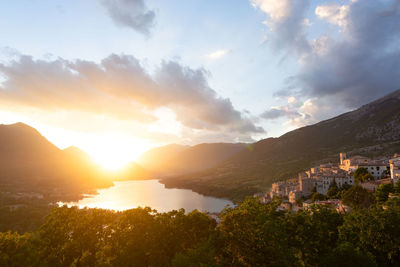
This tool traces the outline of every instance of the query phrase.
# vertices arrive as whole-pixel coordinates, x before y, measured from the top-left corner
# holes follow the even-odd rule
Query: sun
[[[128,138],[122,138],[122,136],[100,136],[94,137],[95,141],[90,144],[86,142],[86,147],[85,151],[89,153],[93,160],[95,162],[102,167],[107,170],[112,171],[117,171],[122,169],[131,162],[134,162],[142,153],[148,149],[148,146],[143,142],[133,139],[132,137]]]
[[[92,156],[94,161],[103,168],[109,171],[117,171],[123,169],[129,162],[133,161],[132,159],[124,157],[125,156],[117,156],[117,154],[116,153],[112,153],[104,152],[104,155],[103,153],[99,155],[93,156]]]

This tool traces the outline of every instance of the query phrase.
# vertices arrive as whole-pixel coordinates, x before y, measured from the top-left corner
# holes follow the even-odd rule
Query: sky
[[[296,128],[318,122],[351,110],[400,88],[400,0],[340,0],[333,1],[311,0],[104,0],[20,0],[0,2],[0,123],[8,124],[21,121],[34,127],[58,147],[63,148],[73,145],[81,148],[99,161],[118,163],[137,158],[144,151],[152,147],[173,143],[192,145],[207,142],[254,142],[263,138],[276,137]]]

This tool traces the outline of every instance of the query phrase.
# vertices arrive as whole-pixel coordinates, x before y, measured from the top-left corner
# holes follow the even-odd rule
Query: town
[[[331,187],[348,189],[354,185],[358,184],[369,192],[375,192],[380,185],[386,184],[390,184],[394,185],[400,178],[400,155],[396,154],[391,158],[386,158],[372,159],[361,156],[355,156],[349,157],[343,151],[340,155],[340,160],[339,164],[328,163],[313,167],[303,172],[299,173],[297,178],[288,179],[284,181],[273,183],[269,192],[259,195],[261,202],[268,203],[275,198],[282,198],[282,202],[279,208],[283,210],[290,210],[294,212],[300,209],[306,209],[315,204],[332,206],[339,212],[346,212],[350,210],[348,206],[343,204],[341,200],[333,198],[326,199]],[[357,180],[357,173],[365,173],[365,179]]]

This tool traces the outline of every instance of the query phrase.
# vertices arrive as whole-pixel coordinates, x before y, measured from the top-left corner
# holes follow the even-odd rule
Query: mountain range
[[[71,147],[61,150],[50,142],[35,129],[23,123],[17,123],[9,125],[0,125],[0,184],[1,192],[15,193],[16,192],[38,192],[49,198],[55,198],[59,200],[79,198],[82,193],[88,193],[93,191],[98,188],[111,186],[113,180],[133,179],[142,178],[150,178],[148,172],[133,162],[118,172],[112,172],[106,171],[92,161],[89,155],[75,147]]]
[[[390,156],[400,151],[400,89],[389,95],[363,106],[358,109],[319,123],[294,130],[276,138],[263,139],[240,151],[217,166],[194,174],[165,178],[161,181],[168,187],[188,188],[203,194],[227,198],[238,201],[248,195],[267,190],[272,182],[292,177],[296,177],[297,173],[322,162],[338,162],[338,153],[345,151],[351,154],[359,154],[372,157],[385,155]]]
[[[150,171],[157,176],[170,176],[180,174],[187,174],[212,168],[217,166],[246,148],[246,144],[240,143],[233,144],[231,143],[204,143],[193,146],[185,146],[173,144],[152,149],[142,154],[142,156],[138,159],[138,163],[146,169]]]
[[[79,194],[101,187],[110,186],[114,180],[159,178],[167,187],[186,188],[207,195],[241,201],[245,196],[267,190],[273,181],[295,177],[298,172],[323,162],[338,162],[338,152],[344,151],[350,154],[358,154],[372,157],[384,155],[388,156],[400,151],[400,90],[357,109],[325,121],[289,132],[277,138],[267,138],[252,144],[242,144],[216,143],[187,146],[173,144],[152,149],[146,152],[139,158],[138,163],[133,162],[120,172],[106,172],[93,163],[88,155],[75,146],[62,150],[52,144],[33,128],[22,123],[7,125],[0,125],[0,186],[3,191],[22,191],[61,192]]]

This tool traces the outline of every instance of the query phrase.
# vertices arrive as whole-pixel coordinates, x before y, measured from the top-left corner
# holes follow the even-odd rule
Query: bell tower
[[[348,159],[347,158],[347,157],[346,153],[342,152],[340,154],[340,165],[344,165],[344,160]]]

